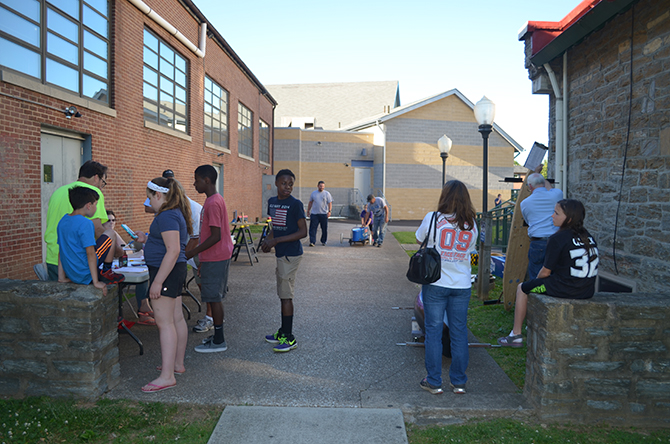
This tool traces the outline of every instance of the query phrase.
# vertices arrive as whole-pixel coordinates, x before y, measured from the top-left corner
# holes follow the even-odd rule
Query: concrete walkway
[[[298,341],[298,348],[286,354],[274,354],[263,336],[274,332],[280,325],[279,301],[276,292],[274,255],[258,253],[260,261],[252,266],[241,258],[231,264],[229,287],[230,291],[224,302],[227,352],[200,355],[192,350],[207,335],[190,332],[186,358],[186,373],[177,377],[178,387],[155,394],[143,394],[139,388],[156,376],[156,366],[160,364],[158,333],[156,327],[134,326],[133,331],[145,344],[145,354],[139,357],[137,345],[126,334],[120,337],[121,384],[108,393],[108,397],[140,400],[230,406],[318,407],[319,425],[327,411],[349,416],[342,408],[358,416],[361,424],[378,414],[376,409],[402,410],[405,421],[419,423],[456,423],[471,417],[486,417],[530,414],[518,389],[483,349],[470,349],[467,395],[455,395],[448,391],[436,397],[420,389],[418,383],[425,376],[423,349],[395,345],[411,340],[411,308],[420,288],[405,278],[409,256],[389,232],[382,248],[340,243],[340,232],[348,239],[353,224],[344,222],[330,223],[328,246],[304,247],[305,253],[296,281],[294,333]],[[217,429],[236,423],[248,427],[257,421],[260,410],[248,409],[247,421],[239,420],[245,413],[235,411],[235,420],[224,414]],[[189,329],[201,315],[194,302],[184,300],[194,313]],[[443,361],[443,376],[447,389],[449,359]],[[391,226],[390,230],[409,231],[413,228]],[[308,429],[311,421],[298,421]],[[395,442],[390,434],[387,442]],[[133,317],[126,308],[126,317]]]

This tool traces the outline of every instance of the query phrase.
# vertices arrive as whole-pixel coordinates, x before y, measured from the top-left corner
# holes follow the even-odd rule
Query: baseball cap
[[[171,169],[167,169],[162,173],[162,177],[167,178],[174,178],[174,173]]]

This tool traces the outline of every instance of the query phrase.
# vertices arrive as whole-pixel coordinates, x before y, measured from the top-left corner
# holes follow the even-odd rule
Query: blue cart
[[[355,243],[359,243],[364,246],[367,242],[371,244],[371,238],[370,231],[368,227],[356,227],[351,230],[351,236],[350,238],[345,238],[343,234],[340,235],[340,243],[347,239],[352,246]]]

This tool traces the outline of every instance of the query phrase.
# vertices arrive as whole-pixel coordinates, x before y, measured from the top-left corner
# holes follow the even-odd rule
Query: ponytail
[[[160,177],[151,180],[154,184],[169,190],[165,195],[165,201],[157,213],[159,214],[164,211],[175,209],[179,209],[181,212],[186,222],[188,235],[193,235],[193,226],[190,204],[183,188],[179,182],[173,178],[168,178]],[[154,195],[158,192],[150,188],[147,188],[147,192]]]

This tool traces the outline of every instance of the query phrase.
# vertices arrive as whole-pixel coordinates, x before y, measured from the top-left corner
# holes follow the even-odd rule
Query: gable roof
[[[438,101],[450,96],[456,96],[469,107],[474,110],[474,104],[457,89],[453,89],[448,91],[416,101],[411,103],[394,109],[389,113],[381,113],[364,119],[342,128],[342,130],[353,131],[359,131],[374,126],[378,123],[383,123],[391,119],[396,118],[422,107]],[[493,125],[494,130],[499,134],[519,152],[524,151],[524,148],[520,145],[494,122]]]
[[[327,130],[337,130],[367,116],[374,115],[381,112],[387,107],[391,109],[400,104],[398,88],[398,81],[380,81],[376,82],[358,82],[336,83],[267,85],[266,87],[277,101],[278,105],[275,110],[275,127],[288,126],[282,123],[282,118],[299,118],[312,117],[316,118],[315,126]]]

